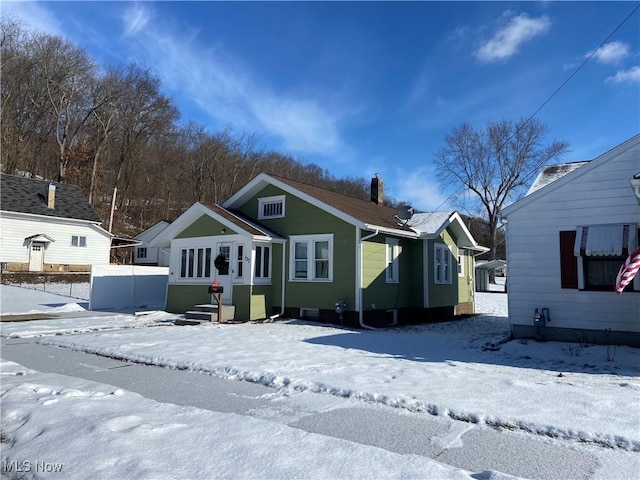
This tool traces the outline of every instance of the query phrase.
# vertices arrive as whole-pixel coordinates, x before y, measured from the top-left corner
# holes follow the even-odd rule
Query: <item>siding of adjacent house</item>
[[[144,231],[134,237],[137,240],[143,241],[141,245],[134,247],[134,255],[133,262],[136,264],[149,264],[161,266],[168,266],[169,256],[156,247],[149,247],[147,243],[157,235],[169,225],[167,221],[161,221]],[[138,257],[139,248],[146,248],[146,256],[143,258]]]
[[[333,281],[327,282],[296,281],[289,278],[291,241],[287,241],[285,257],[286,273],[285,303],[287,308],[315,308],[333,310],[338,298],[347,298],[351,308],[353,308],[355,285],[355,228],[346,222],[309,203],[270,184],[242,205],[239,209],[241,213],[257,220],[259,198],[272,196],[285,195],[285,218],[263,219],[258,221],[275,232],[286,237],[293,235],[333,234]],[[276,266],[281,264],[281,257],[277,260],[274,255],[272,280],[275,280]],[[277,306],[280,302],[279,289],[274,288],[274,301]]]
[[[109,265],[109,255],[111,240],[107,232],[85,222],[52,217],[31,216],[27,218],[22,214],[16,214],[9,212],[3,212],[1,225],[0,246],[1,256],[0,261],[10,263],[23,263],[28,269],[29,257],[29,249],[24,238],[38,234],[46,235],[56,241],[47,244],[44,255],[44,265],[79,265],[88,266],[94,264]],[[72,239],[73,235],[86,237],[86,247],[72,247]]]
[[[504,211],[507,218],[507,260],[509,267],[509,314],[515,334],[532,332],[535,308],[549,308],[550,321],[547,326],[553,329],[570,329],[565,332],[565,338],[576,340],[581,330],[598,331],[640,332],[640,292],[625,292],[619,297],[613,292],[583,291],[573,288],[561,288],[560,257],[560,231],[573,231],[580,225],[618,224],[629,223],[636,226],[640,220],[640,206],[630,187],[630,180],[640,169],[640,143],[637,136],[634,141],[629,141],[550,185],[521,200],[519,208]]]

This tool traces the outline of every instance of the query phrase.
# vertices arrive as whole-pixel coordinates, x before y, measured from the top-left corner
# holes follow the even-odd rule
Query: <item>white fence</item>
[[[138,309],[165,309],[169,267],[158,267],[123,265],[93,265],[91,271],[90,299],[89,310]]]

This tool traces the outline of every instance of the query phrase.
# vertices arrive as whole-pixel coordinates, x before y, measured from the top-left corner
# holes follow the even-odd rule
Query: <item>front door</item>
[[[29,259],[29,271],[43,271],[44,255],[44,242],[32,242],[30,246]]]
[[[230,263],[230,259],[232,243],[230,242],[218,242],[217,244],[215,265],[214,272],[214,281],[218,281],[223,287],[223,291],[222,300],[224,304],[231,305],[232,303],[232,288]]]

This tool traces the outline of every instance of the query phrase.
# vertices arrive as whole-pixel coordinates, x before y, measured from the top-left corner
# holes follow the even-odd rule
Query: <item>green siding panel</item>
[[[308,235],[332,233],[334,235],[333,282],[306,282],[289,280],[290,241],[286,242],[285,263],[285,302],[287,307],[294,308],[306,307],[310,308],[333,309],[338,298],[346,298],[349,305],[353,308],[355,287],[355,227],[317,207],[272,185],[268,185],[239,208],[242,213],[255,219],[258,219],[258,198],[285,195],[285,218],[263,219],[258,221],[285,238],[294,235]],[[273,305],[280,306],[281,300],[281,266],[282,258],[278,248],[274,248],[272,280],[273,284]]]
[[[463,276],[457,276],[458,280],[459,303],[465,303],[473,301],[473,290],[474,284],[472,265],[472,257],[468,255],[462,255],[463,269]],[[457,263],[455,271],[457,272]]]
[[[175,238],[185,238],[202,237],[223,235],[222,231],[225,230],[224,235],[230,235],[238,233],[234,231],[207,215],[203,215],[195,221],[176,236]]]
[[[378,235],[363,243],[363,306],[365,310],[372,309],[389,309],[409,307],[422,307],[422,255],[421,242],[417,240],[405,239],[399,239],[399,283],[387,283],[386,276],[386,235]]]
[[[251,305],[251,311],[250,320],[264,319],[271,315],[273,310],[272,295],[272,287],[269,285],[256,285],[252,287],[250,303]]]
[[[447,229],[445,230],[438,239],[430,240],[428,245],[429,267],[428,277],[429,279],[429,307],[432,308],[458,305],[458,288],[456,255],[457,249],[454,239]],[[452,262],[451,266],[452,270],[452,284],[436,284],[434,280],[434,243],[439,243],[446,244],[452,247]]]
[[[233,303],[235,306],[235,319],[245,321],[252,320],[250,307],[251,301],[251,285],[234,285],[233,290]]]
[[[192,310],[195,305],[202,304],[211,304],[211,296],[208,292],[208,285],[198,284],[200,285],[183,285],[169,284],[167,294],[166,308],[168,312],[175,313],[183,313],[189,310]]]

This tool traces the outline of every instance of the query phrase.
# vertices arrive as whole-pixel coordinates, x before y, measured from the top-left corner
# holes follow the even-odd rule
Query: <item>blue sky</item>
[[[433,154],[442,147],[445,134],[464,121],[481,128],[488,121],[526,118],[532,115],[637,6],[638,2],[121,2],[73,2],[1,2],[2,12],[18,18],[38,30],[62,36],[83,47],[102,65],[135,62],[149,68],[162,81],[163,93],[173,98],[181,113],[181,122],[196,121],[215,133],[230,125],[237,132],[256,133],[265,150],[274,150],[320,165],[334,175],[369,177],[378,172],[384,180],[386,193],[399,200],[406,200],[422,211],[438,208],[449,194],[441,192],[432,166]],[[536,116],[550,127],[549,137],[569,140],[572,150],[562,161],[590,160],[640,132],[640,9],[635,12],[601,49]]]

